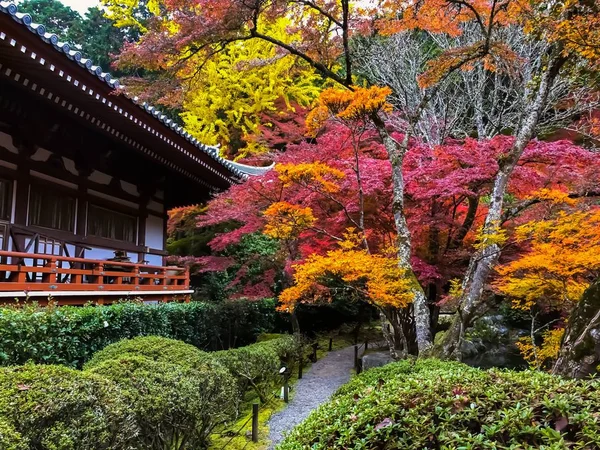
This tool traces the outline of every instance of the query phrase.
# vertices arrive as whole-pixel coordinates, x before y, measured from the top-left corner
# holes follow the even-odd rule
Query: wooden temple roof
[[[62,42],[56,34],[48,33],[44,25],[34,23],[30,15],[19,11],[17,5],[0,0],[0,61],[10,62],[10,67],[0,65],[0,73],[25,88],[40,95],[40,99],[60,106],[76,117],[94,125],[98,130],[120,140],[161,164],[208,188],[221,190],[250,176],[263,174],[273,167],[256,167],[232,162],[221,157],[217,148],[204,145],[154,107],[130,97],[119,88],[119,81],[88,59],[79,51]],[[39,80],[43,80],[44,87],[40,85]]]

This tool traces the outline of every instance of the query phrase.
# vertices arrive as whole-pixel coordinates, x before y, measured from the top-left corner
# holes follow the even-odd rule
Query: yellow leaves
[[[280,164],[276,165],[275,169],[279,174],[279,178],[286,188],[295,183],[305,186],[310,186],[319,191],[327,193],[334,193],[339,191],[339,185],[335,182],[344,178],[345,174],[339,170],[320,162],[315,162],[311,163],[298,163]]]
[[[392,106],[387,102],[387,98],[392,92],[389,87],[372,86],[368,88],[354,86],[352,91],[333,88],[329,88],[323,91],[320,96],[316,106],[309,114],[306,120],[307,133],[314,137],[329,117],[334,117],[347,122],[360,121],[368,120],[373,115],[381,111],[388,112],[392,111]]]
[[[219,51],[205,62],[205,55],[200,55],[196,65],[203,68],[194,78],[184,100],[184,112],[181,116],[188,132],[207,145],[221,144],[223,149],[241,158],[268,150],[253,141],[252,136],[259,135],[260,127],[265,118],[264,113],[275,111],[282,106],[292,112],[292,102],[306,107],[312,103],[319,94],[320,77],[306,64],[287,54],[283,54],[271,43],[258,39],[253,39],[229,44],[226,50]],[[288,31],[289,19],[282,18],[262,31],[286,43],[292,43],[299,38]]]
[[[412,301],[413,296],[411,288],[412,284],[410,278],[406,276],[405,271],[399,268],[396,259],[380,255],[372,255],[365,250],[357,248],[357,241],[361,237],[352,230],[348,230],[347,241],[342,242],[340,249],[330,251],[325,255],[312,255],[302,264],[295,266],[296,271],[294,277],[295,284],[281,293],[280,298],[282,310],[292,310],[297,303],[304,302],[315,302],[329,299],[330,292],[326,284],[336,282],[342,282],[351,290],[357,293],[373,304],[384,307],[404,307]]]
[[[264,215],[268,221],[263,232],[270,237],[283,240],[294,239],[303,231],[313,225],[316,220],[312,212],[311,208],[307,207],[303,208],[297,205],[291,204],[287,202],[279,202],[271,204],[265,211]]]
[[[487,229],[483,226],[479,228],[478,233],[474,247],[478,250],[482,250],[487,247],[494,245],[502,246],[506,242],[508,238],[507,231],[503,229],[498,225],[494,225],[487,228]]]
[[[577,201],[574,199],[569,197],[569,194],[563,191],[555,189],[542,188],[531,195],[530,198],[533,198],[541,200],[547,201],[553,204],[557,204],[574,205]]]
[[[527,311],[538,304],[555,309],[569,311],[580,298],[583,292],[589,285],[589,277],[600,269],[600,208],[589,211],[581,211],[570,213],[560,212],[555,219],[543,221],[532,221],[517,228],[515,235],[518,240],[529,242],[529,250],[519,258],[496,269],[501,278],[496,282],[496,288],[512,299],[513,307]],[[548,192],[545,194],[553,198],[559,194]]]
[[[557,329],[545,331],[542,336],[542,344],[538,347],[532,341],[530,337],[524,337],[519,339],[516,343],[516,345],[523,357],[529,364],[532,368],[539,369],[545,366],[548,362],[556,360],[559,353],[562,340],[565,330],[564,328],[557,328]]]

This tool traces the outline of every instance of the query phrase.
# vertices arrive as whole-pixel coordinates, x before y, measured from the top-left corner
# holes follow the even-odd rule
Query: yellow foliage
[[[144,5],[150,13],[156,16],[160,14],[161,4],[161,0],[148,0],[146,3],[139,0],[101,0],[101,4],[105,7],[105,16],[113,21],[115,27],[122,28],[131,28],[136,29],[145,34],[147,30],[143,24],[141,19],[146,14],[140,14],[140,10],[144,10]]]
[[[287,202],[277,202],[272,204],[265,210],[264,215],[267,219],[267,223],[264,229],[264,234],[274,238],[284,240],[296,238],[301,232],[313,225],[316,220],[310,207],[303,208],[297,205],[294,205]]]
[[[312,163],[298,163],[280,164],[276,165],[275,169],[279,174],[279,178],[286,187],[290,187],[294,183],[311,186],[317,190],[329,193],[333,193],[339,191],[339,185],[335,182],[344,178],[345,176],[344,172],[320,162],[314,162]]]
[[[530,337],[524,337],[519,339],[516,344],[524,359],[529,363],[532,368],[539,369],[545,366],[549,362],[557,359],[560,349],[561,343],[565,330],[564,328],[557,328],[557,329],[545,331],[542,336],[542,343],[539,347],[534,344]]]
[[[463,292],[463,289],[461,280],[457,278],[450,280],[450,288],[447,296],[453,299],[458,299],[462,296]]]
[[[257,39],[232,43],[207,61],[192,82],[184,100],[184,111],[181,115],[187,131],[207,145],[221,144],[224,150],[234,150],[238,158],[266,151],[266,149],[247,138],[258,133],[261,122],[264,118],[263,113],[277,110],[278,101],[283,99],[289,112],[293,112],[292,101],[306,107],[318,96],[320,77],[310,67],[293,56],[279,52],[273,44]],[[289,20],[280,19],[268,29],[269,34],[286,43],[293,43],[295,36],[288,31]]]
[[[312,255],[303,263],[295,266],[294,285],[280,293],[281,310],[288,311],[293,309],[299,302],[315,302],[329,299],[329,292],[326,286],[329,281],[342,281],[349,287],[360,293],[367,300],[373,304],[383,307],[404,307],[412,301],[411,279],[406,276],[406,272],[398,267],[396,258],[371,254],[365,250],[357,247],[361,236],[350,230],[340,248],[329,252],[325,255]]]
[[[514,308],[527,310],[539,303],[558,309],[569,310],[580,298],[583,292],[589,285],[589,276],[600,269],[600,208],[589,211],[581,211],[570,213],[560,212],[555,219],[543,221],[532,221],[517,228],[515,235],[520,240],[528,240],[530,244],[529,250],[518,259],[496,269],[501,277],[495,286],[512,300]]]
[[[530,198],[533,198],[541,200],[547,201],[554,204],[559,204],[572,205],[576,203],[576,199],[570,198],[568,193],[555,189],[542,188],[531,195]]]
[[[347,122],[366,120],[372,115],[380,111],[389,112],[392,110],[392,106],[387,102],[387,98],[392,92],[389,87],[372,86],[368,88],[354,86],[352,91],[335,88],[329,88],[323,91],[320,96],[316,106],[309,114],[306,120],[307,134],[314,136],[324,124],[328,118],[332,116]]]
[[[482,250],[487,247],[494,245],[502,246],[506,242],[508,238],[507,231],[503,229],[498,225],[495,225],[486,230],[484,226],[479,227],[478,232],[474,246],[478,250]]]

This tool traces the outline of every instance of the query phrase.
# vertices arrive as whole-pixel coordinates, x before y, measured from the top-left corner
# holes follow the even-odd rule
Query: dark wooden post
[[[286,376],[284,383],[284,402],[287,403],[289,402],[289,386],[288,377]]]
[[[365,342],[365,353],[368,349],[368,339],[366,339]]]
[[[312,358],[312,362],[316,362],[317,360],[317,355],[318,343],[316,342],[312,344],[313,351]]]
[[[259,409],[259,405],[258,403],[254,403],[252,407],[252,442],[258,442],[258,421]]]
[[[329,342],[328,351],[332,351],[332,348],[333,338],[329,338]]]
[[[358,345],[355,345],[354,348],[354,367],[357,372],[358,370],[358,352],[359,350]]]

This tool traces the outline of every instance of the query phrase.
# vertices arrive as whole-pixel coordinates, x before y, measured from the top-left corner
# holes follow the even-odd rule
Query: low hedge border
[[[20,365],[29,362],[45,364],[58,364],[79,368],[96,352],[114,342],[138,336],[154,335],[180,340],[204,350],[216,350],[250,344],[263,332],[272,332],[276,318],[275,301],[270,298],[254,302],[243,300],[214,303],[195,302],[187,303],[165,303],[151,305],[135,302],[118,303],[113,305],[76,307],[65,306],[57,307],[40,307],[35,304],[0,308],[0,366]]]

